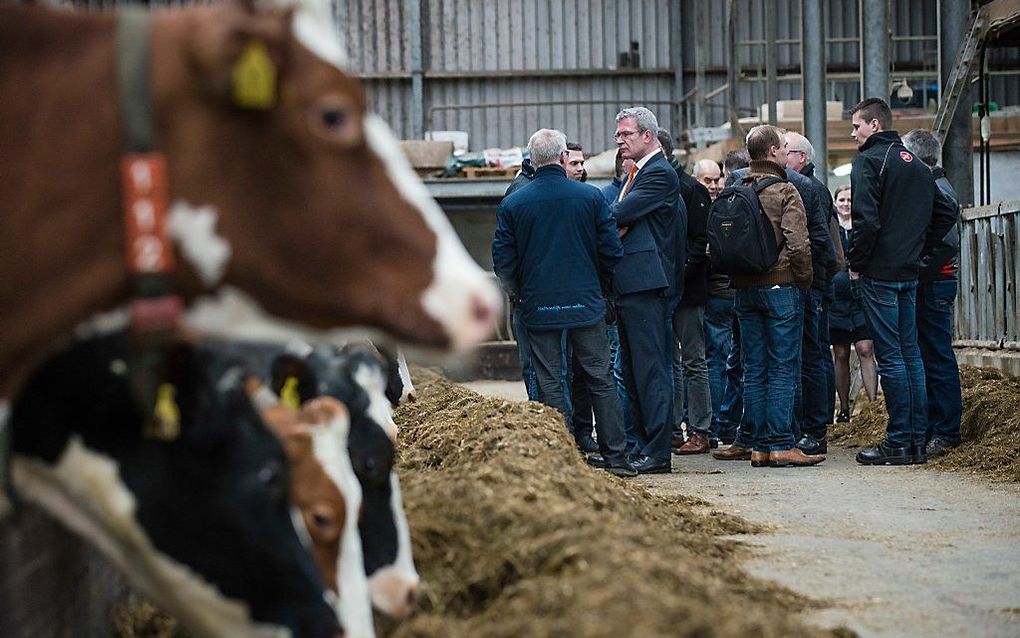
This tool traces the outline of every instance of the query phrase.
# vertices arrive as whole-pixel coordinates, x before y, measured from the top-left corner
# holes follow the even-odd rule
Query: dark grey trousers
[[[601,321],[593,326],[566,330],[567,341],[572,346],[577,367],[576,372],[583,375],[585,383],[591,394],[598,443],[601,453],[608,461],[623,461],[625,454],[625,439],[622,411],[614,380],[612,378],[606,325]],[[561,370],[563,355],[560,330],[531,330],[529,334],[542,402],[565,414],[565,404],[561,382]]]

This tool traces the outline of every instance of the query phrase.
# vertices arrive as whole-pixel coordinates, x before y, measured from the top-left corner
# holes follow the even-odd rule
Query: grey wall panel
[[[433,80],[430,84],[429,104],[434,108],[444,104],[478,108],[433,109],[431,118],[426,117],[426,127],[438,130],[469,130],[471,148],[476,149],[498,146],[525,145],[531,133],[542,127],[558,128],[588,149],[599,151],[612,147],[613,118],[621,107],[646,104],[656,113],[663,125],[668,125],[672,114],[670,108],[671,78],[664,76],[614,76],[602,78],[598,77],[516,79],[502,78],[498,81],[479,79],[463,79]],[[563,101],[578,102],[569,104],[548,104]],[[493,108],[479,107],[492,104],[502,104]]]
[[[670,53],[671,42],[679,40],[686,72],[684,89],[694,88],[694,10],[708,11],[708,31],[705,43],[706,91],[726,84],[725,3],[719,0],[684,0],[680,1],[682,26],[679,38],[669,33],[671,0],[421,0],[421,16],[409,16],[410,0],[333,0],[354,68],[366,76],[372,104],[402,136],[410,136],[410,28],[421,23],[424,73],[425,126],[430,129],[428,107],[453,104],[466,105],[542,102],[541,106],[435,112],[431,127],[469,130],[472,147],[522,145],[533,130],[542,126],[558,126],[589,148],[611,148],[612,117],[621,105],[670,100],[673,80]],[[827,35],[826,58],[833,73],[856,73],[859,65],[859,17],[857,1],[826,0]],[[925,36],[937,32],[935,0],[891,0],[890,26],[896,36]],[[780,73],[799,73],[800,53],[800,39],[800,2],[778,3]],[[759,67],[764,75],[763,46],[744,44],[739,47],[743,76],[737,87],[738,105],[746,114],[764,101],[763,83],[756,79]],[[935,42],[914,40],[891,42],[892,80],[901,72],[928,70],[935,79]],[[737,0],[739,41],[763,38],[763,0]],[[858,79],[835,76],[826,83],[828,99],[841,100],[848,109],[861,98]],[[992,79],[992,98],[1001,105],[1020,104],[1020,82],[1016,76]],[[706,103],[707,124],[716,126],[726,120],[724,92]],[[620,69],[620,52],[629,51],[632,40],[639,43],[641,69]],[[992,51],[990,64],[1020,66],[1018,48]],[[779,81],[779,99],[800,99],[800,81]],[[671,105],[651,104],[665,126],[672,122]],[[599,103],[560,105],[544,104],[558,99]]]

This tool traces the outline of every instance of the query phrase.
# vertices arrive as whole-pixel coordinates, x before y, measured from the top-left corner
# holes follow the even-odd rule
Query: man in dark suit
[[[568,179],[566,171],[568,154],[565,137],[560,131],[541,129],[532,136],[528,147],[536,172],[531,184],[503,199],[498,211],[492,251],[494,269],[509,296],[519,301],[520,321],[528,332],[542,402],[566,413],[562,377],[565,358],[565,340],[572,348],[577,367],[591,395],[600,451],[599,466],[618,476],[634,476],[638,474],[627,460],[622,412],[611,373],[605,316],[606,308],[600,281],[609,278],[623,251],[606,199],[598,189]]]
[[[680,217],[678,177],[661,152],[657,138],[658,122],[652,112],[642,106],[622,110],[616,117],[616,142],[623,158],[635,160],[635,167],[625,181],[617,201],[610,206],[622,237],[624,255],[616,269],[614,279],[626,385],[636,417],[635,434],[638,446],[631,450],[635,468],[641,473],[667,473],[671,471],[672,396],[670,315],[677,292],[677,225]]]

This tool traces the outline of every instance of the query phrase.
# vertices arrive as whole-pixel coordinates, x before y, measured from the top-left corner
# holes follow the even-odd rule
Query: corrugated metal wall
[[[676,99],[694,87],[696,10],[708,11],[705,44],[706,91],[725,85],[726,59],[725,2],[721,0],[420,0],[420,16],[411,16],[412,0],[333,0],[355,69],[363,73],[374,108],[405,138],[413,137],[411,111],[411,27],[417,23],[421,28],[425,129],[469,131],[472,149],[524,144],[531,132],[542,126],[560,127],[590,150],[611,147],[612,117],[621,105],[647,104],[658,114],[663,126],[689,121],[689,114],[673,106]],[[897,39],[892,44],[892,80],[904,74],[915,87],[936,83],[936,41],[920,38],[937,34],[937,3],[933,0],[891,0],[891,27]],[[827,36],[837,41],[827,44],[831,76],[827,86],[829,99],[841,100],[848,106],[859,100],[858,65],[858,2],[826,1]],[[800,52],[800,34],[800,2],[779,2],[779,74],[799,74]],[[739,48],[744,76],[738,90],[738,105],[748,112],[764,101],[764,83],[756,79],[759,70],[764,77],[764,47],[746,43]],[[763,0],[737,0],[739,41],[763,39]],[[1001,104],[1020,104],[1020,80],[996,75],[992,81],[993,98]],[[726,120],[724,92],[706,103],[706,125],[717,125]],[[620,68],[620,53],[630,51],[631,42],[638,42],[641,63],[637,69]],[[780,81],[780,99],[800,98],[800,80]],[[993,51],[991,62],[1020,60],[1016,48]],[[678,54],[686,71],[682,88],[674,87],[674,71]],[[671,26],[678,18],[682,24],[681,37],[674,37]],[[913,75],[928,73],[930,82]]]

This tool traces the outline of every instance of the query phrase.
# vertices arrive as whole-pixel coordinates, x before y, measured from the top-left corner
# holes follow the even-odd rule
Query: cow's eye
[[[327,541],[339,537],[339,517],[333,508],[325,504],[320,503],[313,506],[307,514],[307,519],[309,526],[309,532],[317,539]]]
[[[328,129],[341,128],[346,122],[347,118],[347,114],[344,110],[338,109],[324,109],[321,114],[323,125]]]
[[[355,110],[355,104],[349,96],[338,94],[331,94],[320,99],[310,114],[312,121],[312,126],[316,134],[334,144],[338,144],[344,147],[352,147],[358,144],[361,138],[360,123]]]

